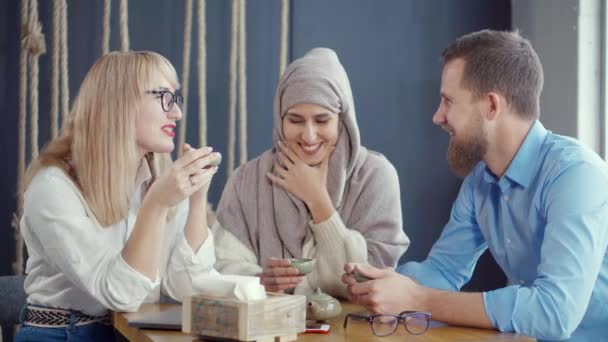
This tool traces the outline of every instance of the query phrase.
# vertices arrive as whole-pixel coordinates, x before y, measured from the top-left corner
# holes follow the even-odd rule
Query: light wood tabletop
[[[467,328],[447,326],[430,328],[423,335],[411,335],[406,332],[404,326],[400,325],[394,335],[383,337],[377,337],[373,335],[368,322],[350,320],[346,329],[343,328],[343,321],[347,313],[359,312],[363,311],[363,307],[350,303],[342,303],[342,314],[328,322],[331,326],[330,332],[326,334],[317,334],[303,333],[298,335],[297,341],[312,341],[327,342],[346,341],[350,342],[377,341],[381,342],[402,341],[495,341],[535,341],[534,339],[521,335],[500,332],[493,330]],[[113,324],[118,331],[131,341],[140,342],[159,342],[164,341],[189,342],[194,341],[194,337],[177,331],[140,329],[128,326],[128,320],[140,318],[147,314],[160,312],[175,308],[178,304],[143,304],[137,313],[113,313]]]

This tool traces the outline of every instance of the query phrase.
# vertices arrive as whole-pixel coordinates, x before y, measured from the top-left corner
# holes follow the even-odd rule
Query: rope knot
[[[21,43],[22,47],[27,50],[30,54],[34,56],[38,56],[46,52],[45,40],[45,36],[42,32],[42,26],[40,22],[36,20],[37,21],[30,20],[25,26],[24,24],[22,30]]]

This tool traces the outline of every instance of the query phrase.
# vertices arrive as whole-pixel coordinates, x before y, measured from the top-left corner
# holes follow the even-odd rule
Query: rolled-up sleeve
[[[217,270],[223,274],[240,275],[244,275],[253,276],[263,271],[262,267],[258,264],[257,256],[232,233],[223,227],[217,219],[212,228],[216,254],[216,262],[215,266]]]
[[[313,257],[318,261],[322,260],[324,262],[317,262],[315,269],[311,275],[307,276],[307,282],[302,282],[296,289],[296,293],[309,293],[318,287],[328,294],[346,298],[347,294],[346,287],[341,281],[341,276],[343,272],[344,264],[350,262],[365,263],[368,258],[365,238],[358,231],[349,229],[344,224],[338,213],[334,212],[330,218],[315,225],[312,221],[309,224],[316,240],[316,244]]]
[[[49,173],[34,178],[24,196],[23,230],[25,234],[31,234],[43,249],[40,253],[71,282],[78,288],[93,297],[107,308],[118,311],[136,311],[148,294],[159,284],[158,279],[152,281],[128,265],[121,256],[122,246],[113,243],[113,232],[99,226],[96,220],[89,216],[82,199],[68,180]]]
[[[207,238],[195,253],[192,248],[188,243],[184,233],[186,223],[188,206],[184,205],[178,210],[174,224],[176,229],[177,234],[168,264],[166,275],[163,279],[163,288],[166,293],[174,299],[179,301],[195,292],[199,284],[204,280],[205,276],[219,273],[213,268],[216,261],[215,253],[213,232],[209,229]]]
[[[560,172],[547,189],[541,210],[546,214],[547,220],[541,251],[541,259],[538,268],[538,275],[532,284],[524,286],[516,285],[484,293],[484,304],[489,318],[500,331],[513,331],[548,340],[560,340],[569,338],[581,322],[587,309],[608,245],[608,185],[606,176],[599,168],[583,163]]]

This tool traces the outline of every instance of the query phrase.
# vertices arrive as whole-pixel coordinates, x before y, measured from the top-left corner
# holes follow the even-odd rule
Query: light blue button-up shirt
[[[497,179],[482,161],[464,181],[452,209],[449,222],[425,261],[407,263],[398,267],[397,272],[411,276],[428,287],[456,291],[469,281],[479,256],[488,248],[513,285],[483,293],[486,313],[495,327],[502,331],[518,332],[542,340],[608,341],[608,167],[602,159],[575,139],[553,134],[536,121],[503,177]]]

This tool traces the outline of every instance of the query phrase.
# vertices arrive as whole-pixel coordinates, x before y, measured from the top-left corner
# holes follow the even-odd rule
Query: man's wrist
[[[432,312],[433,302],[436,297],[440,291],[417,284],[415,287],[415,298],[419,298],[419,302],[416,309],[418,311]]]

